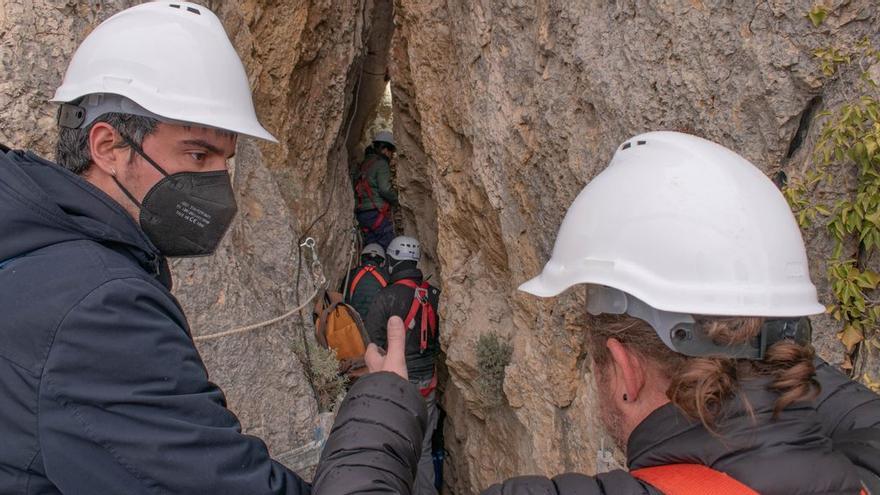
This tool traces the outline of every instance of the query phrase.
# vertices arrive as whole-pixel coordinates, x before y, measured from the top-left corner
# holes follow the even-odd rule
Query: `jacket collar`
[[[171,279],[167,262],[124,208],[106,194],[81,177],[30,152],[12,151],[0,155],[0,231],[15,230],[19,235],[0,238],[0,259],[24,255],[30,252],[59,243],[78,240],[91,240],[128,254],[145,270],[170,289]]]
[[[411,279],[417,282],[422,282],[423,276],[422,272],[417,268],[412,268],[393,272],[390,276],[391,280],[391,283],[401,280],[406,279]]]
[[[634,429],[627,443],[628,467],[634,469],[680,463],[694,463],[722,469],[735,478],[759,491],[774,487],[781,493],[803,493],[804,487],[811,487],[813,493],[829,493],[833,489],[843,493],[850,487],[859,485],[855,470],[845,456],[833,451],[831,440],[823,434],[820,421],[812,404],[804,403],[789,405],[776,419],[772,418],[775,401],[778,396],[767,389],[769,379],[754,379],[741,382],[739,394],[730,401],[716,427],[717,433],[709,432],[700,422],[688,419],[677,406],[670,403],[658,408]],[[823,469],[818,472],[792,470],[799,456],[806,464],[823,463]]]

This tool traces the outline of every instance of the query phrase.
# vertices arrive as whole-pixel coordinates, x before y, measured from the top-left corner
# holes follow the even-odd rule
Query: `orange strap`
[[[747,486],[724,473],[700,464],[672,464],[639,469],[629,472],[632,476],[651,485],[667,495],[698,495],[710,493],[714,495],[758,495],[758,493]]]
[[[360,208],[363,206],[363,197],[369,198],[375,209],[375,201],[373,198],[373,191],[368,182],[367,175],[375,162],[378,160],[375,157],[362,163],[359,172],[359,177],[355,186],[355,191],[357,194],[358,203],[357,207]]]
[[[370,265],[366,265],[358,272],[352,281],[350,285],[349,294],[350,298],[354,293],[356,288],[362,278],[369,272],[379,283],[382,288],[387,287],[387,282],[382,275],[378,272],[374,266]]]
[[[414,280],[406,279],[395,281],[395,285],[402,285],[414,289],[413,303],[407,316],[404,320],[404,325],[407,330],[413,329],[413,322],[421,308],[422,314],[420,329],[420,350],[423,351],[427,349],[428,337],[428,330],[430,330],[432,337],[436,335],[436,314],[434,308],[428,301],[428,289],[430,286],[427,282],[417,283]]]

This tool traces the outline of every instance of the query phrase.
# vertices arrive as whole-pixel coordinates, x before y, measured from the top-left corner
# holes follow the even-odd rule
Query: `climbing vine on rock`
[[[802,177],[794,178],[784,192],[802,229],[823,222],[834,242],[834,249],[828,262],[827,275],[835,298],[828,311],[843,325],[838,336],[847,349],[846,368],[853,369],[852,357],[859,346],[873,346],[880,351],[880,333],[876,330],[880,317],[880,301],[875,292],[880,284],[880,273],[868,268],[880,245],[880,102],[876,96],[878,84],[870,78],[870,68],[880,62],[880,53],[866,39],[846,53],[840,48],[819,49],[815,53],[824,74],[833,75],[841,64],[858,63],[862,71],[860,90],[862,95],[832,111],[820,113],[821,127],[811,164]],[[837,183],[845,183],[849,192],[844,198],[831,203],[823,199],[824,187]],[[864,375],[863,380],[872,387],[880,387]]]

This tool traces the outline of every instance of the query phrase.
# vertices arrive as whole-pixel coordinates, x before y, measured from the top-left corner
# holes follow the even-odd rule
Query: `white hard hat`
[[[87,95],[112,94],[124,97],[163,119],[221,129],[273,141],[278,141],[257,121],[248,79],[241,61],[216,15],[207,8],[193,3],[176,1],[155,1],[135,6],[110,17],[91,32],[74,53],[63,81],[51,101],[67,104]]]
[[[373,139],[373,142],[380,142],[388,144],[392,146],[392,147],[396,147],[393,135],[389,130],[383,130],[376,133]]]
[[[697,315],[792,317],[822,313],[825,308],[818,302],[816,289],[810,280],[806,253],[799,228],[782,194],[759,169],[731,150],[702,138],[674,132],[652,132],[629,139],[617,151],[608,167],[584,188],[567,212],[559,231],[551,258],[539,276],[523,284],[519,289],[545,298],[556,295],[573,285],[583,283],[609,287],[630,295],[660,311]]]
[[[376,243],[367,244],[362,250],[361,253],[362,256],[367,255],[379,256],[380,257],[385,258],[385,251],[380,244]]]
[[[389,257],[398,261],[420,261],[420,245],[419,241],[411,237],[402,236],[398,236],[391,241],[386,251]]]

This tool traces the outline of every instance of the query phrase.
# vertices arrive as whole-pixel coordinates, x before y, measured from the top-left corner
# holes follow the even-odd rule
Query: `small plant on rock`
[[[503,385],[506,366],[510,363],[513,349],[511,345],[494,333],[489,333],[480,336],[477,343],[477,361],[479,374],[478,381],[479,388],[489,406],[494,407],[501,405],[504,400]]]
[[[346,376],[339,374],[339,363],[333,350],[318,345],[313,338],[295,338],[292,349],[303,365],[306,375],[315,394],[320,412],[334,411],[344,395],[348,381]]]

